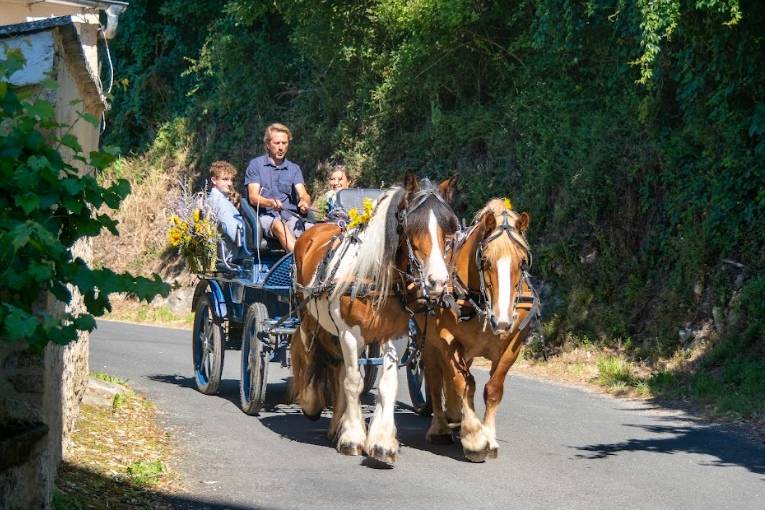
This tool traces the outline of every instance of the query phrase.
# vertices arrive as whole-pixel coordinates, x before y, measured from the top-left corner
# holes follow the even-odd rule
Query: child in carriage
[[[238,194],[234,188],[234,179],[237,173],[236,169],[231,163],[224,161],[215,161],[210,168],[210,178],[212,186],[207,199],[207,204],[214,213],[220,228],[223,232],[226,243],[229,247],[236,247],[237,236],[244,233],[241,215],[233,202],[238,199]]]
[[[317,201],[317,208],[324,217],[324,221],[335,222],[348,222],[347,212],[340,207],[337,202],[337,193],[344,189],[348,189],[350,185],[350,177],[347,169],[345,165],[338,164],[328,168],[327,173],[329,190]]]

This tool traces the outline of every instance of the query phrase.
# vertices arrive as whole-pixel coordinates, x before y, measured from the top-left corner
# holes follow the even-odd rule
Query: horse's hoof
[[[452,444],[454,441],[451,433],[447,433],[443,434],[431,434],[426,437],[426,439],[429,443],[442,445],[447,444]]]
[[[387,449],[380,446],[374,446],[368,454],[368,457],[384,464],[393,465],[397,460],[397,452],[393,450]]]
[[[358,456],[362,454],[362,449],[361,445],[356,444],[352,443],[342,443],[337,445],[337,451],[341,454],[349,456]]]
[[[488,450],[475,451],[463,450],[465,457],[471,462],[476,463],[480,463],[485,462],[488,454]]]
[[[498,448],[494,447],[493,448],[489,448],[487,452],[487,458],[492,459],[496,459],[498,456]]]
[[[316,414],[309,414],[304,411],[303,410],[303,414],[308,420],[313,421],[318,421],[321,416],[321,411],[320,411]]]

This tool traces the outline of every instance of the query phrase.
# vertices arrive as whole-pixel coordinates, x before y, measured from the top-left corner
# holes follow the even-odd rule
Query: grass
[[[153,461],[136,461],[127,467],[127,473],[131,483],[140,486],[151,486],[156,484],[159,479],[166,473],[166,469],[163,463],[159,460],[155,460]]]
[[[765,361],[759,356],[753,356],[731,339],[714,345],[701,352],[675,352],[672,357],[649,364],[631,359],[625,351],[605,350],[581,341],[578,346],[550,357],[548,361],[521,359],[514,369],[557,381],[595,385],[611,394],[656,400],[662,405],[671,407],[678,404],[708,418],[748,424],[755,434],[765,435]]]
[[[100,372],[96,371],[97,372],[91,372],[90,376],[95,379],[101,380],[102,381],[119,385],[123,386],[127,386],[127,381],[123,379],[112,376],[104,372]]]
[[[598,377],[598,383],[605,387],[623,391],[627,388],[634,386],[637,382],[631,366],[625,359],[612,355],[608,355],[601,358],[597,361]]]
[[[114,410],[118,410],[120,408],[126,403],[127,399],[126,395],[122,393],[117,393],[116,395],[115,393],[112,403],[112,407]]]
[[[64,459],[60,467],[53,498],[55,510],[70,510],[116,508],[136,508],[159,509],[172,508],[162,494],[179,491],[177,477],[168,465],[174,451],[171,436],[158,425],[155,406],[141,395],[127,388],[126,394],[116,394],[111,407],[83,405],[71,436],[71,445],[64,454]],[[101,372],[96,378],[113,382],[119,380]]]
[[[112,312],[106,315],[103,319],[112,320],[141,323],[189,329],[193,326],[193,314],[191,311],[182,313],[176,313],[166,305],[158,306],[154,306],[148,303],[138,302],[134,300],[123,298],[113,298],[112,302],[113,308]]]

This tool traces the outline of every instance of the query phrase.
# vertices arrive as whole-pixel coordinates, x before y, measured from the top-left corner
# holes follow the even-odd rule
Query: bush
[[[22,92],[6,80],[24,65],[23,55],[18,51],[9,50],[0,64],[0,187],[4,192],[0,200],[0,284],[0,337],[7,342],[27,342],[33,349],[40,349],[50,342],[65,344],[77,339],[79,331],[91,331],[95,326],[94,316],[100,316],[110,309],[109,294],[116,292],[127,292],[148,300],[160,293],[167,295],[170,288],[155,275],[154,279],[137,278],[127,273],[118,274],[108,269],[91,269],[83,259],[73,257],[72,248],[80,239],[97,236],[104,228],[117,235],[116,223],[107,215],[96,212],[102,205],[115,210],[131,189],[125,180],[119,180],[103,188],[92,175],[81,173],[61,155],[61,149],[65,148],[73,154],[73,160],[101,170],[115,159],[109,152],[94,151],[85,157],[76,138],[55,121],[56,114],[51,104]],[[71,304],[75,290],[82,296],[87,313],[52,313],[46,305],[47,293],[52,294],[60,303]],[[80,114],[80,121],[98,124],[98,120],[87,114]]]

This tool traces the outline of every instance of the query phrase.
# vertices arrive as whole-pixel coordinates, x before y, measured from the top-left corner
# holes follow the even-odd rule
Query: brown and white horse
[[[531,262],[531,253],[525,235],[530,219],[527,213],[516,214],[503,200],[493,199],[478,213],[473,226],[448,256],[453,272],[454,293],[457,300],[454,309],[440,309],[435,316],[417,317],[419,329],[427,336],[424,351],[425,375],[433,406],[433,418],[425,438],[432,443],[451,442],[450,424],[460,423],[460,438],[466,458],[477,463],[488,457],[496,458],[498,447],[495,428],[495,415],[502,396],[506,374],[515,361],[530,330],[531,319],[538,313],[538,301],[525,269]],[[476,356],[483,356],[491,361],[490,378],[484,389],[485,411],[483,422],[477,417],[474,406],[475,381],[469,370]],[[447,401],[444,409],[443,395]]]
[[[326,404],[327,392],[332,394],[333,415],[328,434],[337,441],[337,451],[347,455],[359,455],[363,452],[380,462],[393,463],[398,453],[394,413],[397,385],[398,358],[393,340],[407,334],[409,315],[398,297],[406,290],[408,281],[420,286],[426,299],[439,299],[447,286],[449,275],[445,260],[446,237],[452,235],[459,227],[458,220],[446,201],[453,193],[456,178],[423,189],[414,176],[408,174],[403,187],[391,188],[379,198],[369,222],[361,228],[344,233],[334,224],[318,225],[305,233],[295,245],[295,277],[299,296],[305,301],[300,313],[301,325],[292,338],[291,349],[293,374],[292,393],[307,417],[317,419]],[[378,385],[378,399],[368,433],[365,429],[359,398],[364,384],[358,366],[359,354],[366,345],[374,342],[382,344],[383,365]]]

